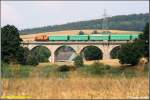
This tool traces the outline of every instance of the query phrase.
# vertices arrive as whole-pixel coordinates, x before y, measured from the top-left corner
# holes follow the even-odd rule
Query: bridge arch
[[[113,59],[117,59],[118,57],[118,51],[120,50],[121,46],[120,45],[116,45],[118,46],[113,46],[115,47],[111,48],[110,53],[110,58]]]
[[[73,60],[73,56],[74,58],[76,54],[76,52],[75,48],[69,45],[62,45],[58,47],[57,47],[54,52],[54,61],[58,61],[63,60],[61,61],[66,60]],[[60,55],[62,56],[59,56]]]
[[[103,51],[98,46],[95,46],[95,45],[88,45],[83,47],[83,48],[81,48],[81,50],[80,50],[80,55],[82,55],[85,60],[99,60],[103,58]],[[84,52],[87,52],[86,55],[84,54]],[[88,51],[88,47],[90,49],[90,51]],[[90,47],[92,47],[90,48]],[[85,56],[87,56],[85,57]],[[86,58],[86,57],[88,57]],[[89,53],[88,52],[89,52]]]
[[[50,57],[52,52],[51,51],[47,46],[41,45],[36,45],[38,46],[34,46],[30,51],[32,54],[37,56],[39,61],[41,62],[45,62],[49,61],[49,57]]]

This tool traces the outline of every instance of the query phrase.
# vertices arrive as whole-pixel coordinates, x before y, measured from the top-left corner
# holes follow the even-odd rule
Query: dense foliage
[[[114,48],[110,53],[111,58],[113,59],[117,59],[118,57],[118,53],[120,49],[121,48],[117,46],[117,47]]]
[[[140,35],[140,39],[137,40],[132,43],[123,44],[121,47],[120,51],[119,49],[118,57],[120,61],[120,63],[125,64],[129,64],[134,65],[138,64],[140,58],[145,56],[148,57],[149,55],[149,44],[148,46],[149,42],[149,25],[147,22],[143,31],[144,34],[142,34]]]
[[[145,52],[145,56],[148,57],[149,55],[149,23],[146,23],[146,24],[143,31],[144,34],[142,34],[140,35],[140,39],[143,40],[144,44]]]
[[[79,35],[84,35],[85,34],[82,30],[81,32],[80,30]]]
[[[17,63],[19,60],[17,58],[21,49],[22,49],[20,46],[22,40],[21,39],[19,36],[19,32],[17,28],[15,26],[11,25],[7,25],[1,28],[1,58],[3,62],[9,63],[14,62],[12,63]]]
[[[22,41],[19,36],[19,31],[15,26],[11,25],[7,25],[3,27],[2,26],[1,31],[2,29],[1,34],[2,32],[1,36],[1,40],[2,38],[1,43],[2,41],[1,46],[2,62],[5,63],[13,63],[17,64],[30,65],[36,65],[38,64],[38,60],[34,58],[36,58],[36,56],[31,54],[31,52],[27,49],[29,48],[23,48],[21,45],[21,41]]]
[[[82,65],[84,64],[82,56],[79,55],[75,57],[77,58],[74,59],[74,65],[78,67],[84,66]]]
[[[27,64],[27,60],[29,53],[30,55],[30,51],[26,46],[25,48],[21,47],[18,49],[17,60],[19,61],[19,65],[20,64],[26,65]]]
[[[108,19],[108,23],[109,29],[127,30],[132,31],[142,31],[144,27],[145,23],[149,21],[149,14],[147,13],[145,14],[136,14],[126,15],[122,15],[110,17]],[[74,22],[61,25],[48,26],[36,28],[28,29],[21,30],[21,33],[24,34],[38,33],[43,32],[58,31],[69,30],[86,29],[101,29],[102,27],[102,19],[95,19],[97,20],[82,21],[78,22]]]
[[[31,51],[32,55],[36,56],[39,62],[48,62],[48,58],[49,58],[51,54],[48,48],[47,48],[43,46],[40,46],[35,48]]]
[[[120,48],[118,55],[118,59],[119,59],[121,64],[129,64],[134,65],[138,64],[139,60],[143,55],[144,57],[144,49],[143,45],[144,47],[144,42],[143,42],[135,41],[137,42],[124,44],[121,46],[121,50]]]
[[[27,57],[26,64],[27,65],[31,65],[35,66],[38,65],[39,62],[37,56],[35,56],[30,53]]]
[[[99,33],[95,30],[91,33],[93,34],[97,34]]]
[[[100,49],[94,46],[89,46],[85,48],[84,49],[82,52],[83,57],[84,56],[86,60],[97,60],[102,59],[103,54],[102,53]]]

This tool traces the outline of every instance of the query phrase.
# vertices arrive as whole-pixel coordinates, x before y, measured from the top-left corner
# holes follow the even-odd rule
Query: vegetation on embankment
[[[146,22],[148,22],[149,16],[149,14],[147,13],[145,14],[136,14],[126,15],[122,15],[110,17],[108,19],[108,23],[109,29],[117,30],[121,30],[136,31],[142,31]],[[98,19],[94,20],[86,21],[74,22],[61,25],[48,26],[36,28],[28,29],[21,30],[21,34],[33,34],[47,32],[61,31],[68,30],[77,30],[94,29],[102,29],[102,25],[103,19]]]

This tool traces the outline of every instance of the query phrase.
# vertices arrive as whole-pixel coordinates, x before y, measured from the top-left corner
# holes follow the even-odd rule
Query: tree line
[[[136,14],[126,15],[122,15],[110,17],[108,17],[108,25],[109,29],[123,30],[132,31],[142,31],[147,21],[148,23],[149,19],[149,13],[145,13],[147,14]],[[21,34],[30,34],[44,32],[62,31],[67,30],[75,30],[92,29],[102,29],[102,25],[103,19],[97,19],[95,20],[83,21],[68,23],[60,25],[48,26],[35,28],[29,29],[25,29],[20,31]]]

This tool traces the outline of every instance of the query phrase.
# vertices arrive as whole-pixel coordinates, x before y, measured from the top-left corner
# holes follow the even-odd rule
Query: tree
[[[48,58],[49,58],[51,54],[49,50],[48,48],[47,50],[47,48],[43,46],[39,46],[39,47],[34,48],[31,52],[33,56],[36,56],[39,62],[48,62]]]
[[[112,50],[110,53],[111,58],[113,59],[117,59],[118,57],[118,53],[120,49],[120,47],[116,47],[113,49]]]
[[[143,42],[142,42],[137,41],[133,43],[129,43],[121,45],[121,47],[118,53],[118,59],[119,59],[121,64],[127,64],[136,65],[139,61],[139,59],[143,56],[144,52],[143,46]]]
[[[84,56],[86,60],[97,60],[102,59],[102,53],[100,49],[94,46],[88,46],[90,47],[86,47],[83,51]]]
[[[19,49],[20,51],[20,45],[22,40],[21,39],[19,36],[19,31],[15,26],[11,25],[7,25],[1,28],[1,34],[2,32],[1,37],[1,57],[2,61],[6,62],[7,63],[13,62],[16,63],[17,61],[17,54]]]
[[[91,33],[93,34],[97,34],[99,33],[95,30]]]
[[[79,67],[83,66],[83,62],[84,64],[82,56],[78,56],[80,55],[76,56],[76,58],[74,60],[74,65],[78,67]]]
[[[26,46],[25,48],[21,47],[20,47],[17,54],[17,60],[19,64],[27,65],[26,64],[28,63],[26,63],[28,56],[29,54],[30,56],[30,51]]]
[[[85,32],[81,31],[80,30],[79,35],[84,35],[84,33]]]
[[[143,34],[140,35],[140,38],[143,42],[144,40],[144,43],[145,53],[144,53],[147,58],[149,55],[149,23],[146,23],[145,28],[144,26]]]

